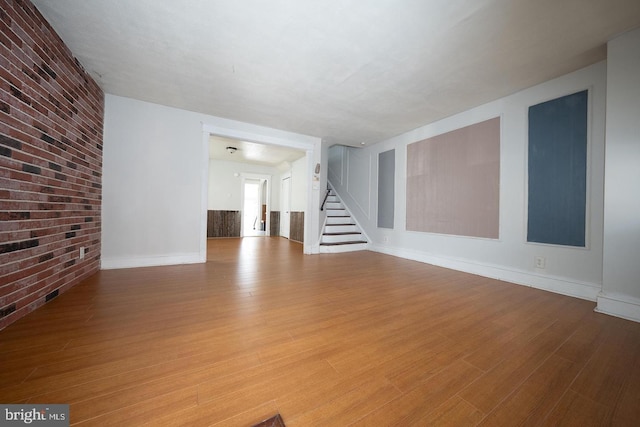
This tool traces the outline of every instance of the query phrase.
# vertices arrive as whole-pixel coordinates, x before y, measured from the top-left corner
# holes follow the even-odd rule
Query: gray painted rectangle
[[[378,209],[377,226],[381,228],[385,228],[394,229],[395,198],[395,150],[391,149],[378,155]]]

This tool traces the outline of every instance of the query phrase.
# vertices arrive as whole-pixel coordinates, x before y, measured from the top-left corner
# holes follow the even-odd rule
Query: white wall
[[[255,142],[277,144],[307,151],[307,162],[321,162],[321,140],[317,138],[191,112],[107,94],[105,100],[103,172],[102,253],[102,268],[115,268],[202,262],[206,260],[206,216],[208,192],[208,133]],[[308,200],[305,211],[309,229],[317,231],[319,224],[319,208],[316,195]],[[310,238],[308,245],[318,244]],[[311,178],[307,186],[311,193]]]
[[[192,113],[107,95],[105,101],[104,146],[103,168],[102,268],[112,268],[187,262],[194,262],[198,259],[200,226],[202,157],[201,128],[198,118],[194,118]]]
[[[367,148],[353,148],[333,147],[329,150],[330,168],[329,179],[371,240],[373,250],[544,289],[595,301],[602,285],[602,261],[604,150],[606,86],[606,63],[602,62],[587,68],[420,128]],[[406,231],[406,148],[408,144],[492,118],[501,116],[500,223],[500,238],[496,240]],[[579,91],[589,89],[590,106],[588,199],[587,214],[587,249],[529,243],[526,242],[526,195],[527,115],[529,106]],[[396,148],[395,205],[395,226],[393,230],[377,228],[377,161],[378,153]],[[546,269],[535,269],[534,256],[546,257]],[[340,178],[343,182],[333,182]]]
[[[274,167],[219,160],[209,160],[208,210],[242,210],[242,204],[241,196],[242,192],[242,174],[250,174],[271,175],[271,187],[270,210],[279,210],[280,176],[280,171]],[[302,211],[306,208],[303,206]]]
[[[598,311],[604,312],[640,321],[640,264],[639,260],[640,240],[640,29],[620,36],[608,43],[607,78],[606,171],[605,200],[603,291],[598,298]]]
[[[306,158],[302,158],[295,161],[291,164],[291,211],[297,212],[304,211],[307,204],[307,186],[309,177]]]
[[[321,166],[320,172],[316,174],[314,168],[314,178],[313,185],[317,187],[320,207],[324,201],[328,186],[327,184],[330,171],[329,169],[330,163],[329,159],[330,145],[329,141],[323,139],[321,146],[321,157],[324,162]],[[320,211],[319,223],[323,226],[326,221],[326,210]],[[322,227],[318,228],[318,244],[321,237]],[[315,169],[315,164],[313,166]]]

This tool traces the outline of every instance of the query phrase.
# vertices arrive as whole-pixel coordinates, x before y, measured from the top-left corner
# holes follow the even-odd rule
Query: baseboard
[[[597,306],[595,311],[606,314],[638,322],[640,322],[640,299],[620,294],[612,293],[607,293],[601,292],[597,297]]]
[[[535,288],[595,302],[601,290],[601,286],[597,284],[575,281],[564,278],[538,274],[494,265],[484,264],[466,260],[437,256],[423,252],[394,248],[378,245],[371,245],[370,250],[408,259],[452,269],[512,283]]]
[[[191,254],[182,254],[142,257],[132,257],[110,258],[103,257],[101,261],[101,269],[103,270],[129,268],[175,265],[201,263],[206,262],[206,253],[204,257],[198,253]]]

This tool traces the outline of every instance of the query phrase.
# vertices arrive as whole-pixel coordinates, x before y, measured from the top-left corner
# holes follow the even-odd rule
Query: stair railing
[[[324,209],[324,207],[329,196],[331,191],[330,188],[329,190],[328,188],[326,193],[320,209],[322,212]]]

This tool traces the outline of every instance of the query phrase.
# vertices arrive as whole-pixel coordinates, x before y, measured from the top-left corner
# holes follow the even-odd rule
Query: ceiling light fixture
[[[226,149],[229,154],[232,154],[236,152],[237,150],[237,148],[232,146],[227,146]]]

